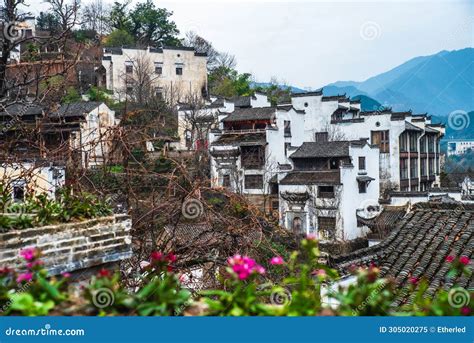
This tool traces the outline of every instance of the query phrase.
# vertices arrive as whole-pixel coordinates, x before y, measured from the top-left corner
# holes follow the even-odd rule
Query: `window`
[[[23,202],[25,198],[25,188],[26,182],[23,180],[16,180],[12,183],[13,191],[13,201],[16,202]]]
[[[429,175],[433,175],[434,173],[434,158],[429,158]]]
[[[187,130],[185,132],[185,144],[187,148],[191,148],[192,146],[192,135],[191,131]]]
[[[421,166],[420,164],[421,170],[421,176],[424,177],[422,176],[427,176],[427,165],[426,167],[427,160],[426,158],[422,158],[421,161]]]
[[[222,186],[226,188],[229,188],[231,186],[230,183],[230,175],[223,175],[223,179]]]
[[[264,149],[260,146],[241,146],[241,164],[243,168],[254,169],[258,169],[263,167],[265,162],[264,153]]]
[[[262,189],[263,187],[263,176],[261,175],[246,175],[244,181],[246,190],[247,189]]]
[[[335,197],[334,192],[334,186],[319,186],[318,189],[318,197],[323,198],[333,198]]]
[[[328,132],[319,132],[315,133],[315,142],[327,142],[328,140]]]
[[[284,152],[286,157],[288,153],[288,149],[291,147],[291,143],[287,142],[286,142],[284,144]]]
[[[125,65],[125,71],[128,75],[129,74],[133,73],[133,66],[132,62],[126,62]]]
[[[371,134],[371,140],[372,144],[376,145],[380,148],[380,153],[388,153],[390,149],[389,144],[389,130],[386,130],[382,131],[372,131]]]
[[[405,132],[401,134],[399,140],[400,148],[400,152],[408,152],[408,144],[407,139],[408,141],[408,136],[407,132]]]
[[[416,158],[411,158],[410,161],[410,177],[413,178],[418,178],[418,159]]]
[[[410,153],[411,152],[416,152],[418,151],[417,146],[417,134],[411,133],[409,136]]]
[[[300,217],[294,217],[293,220],[292,226],[292,230],[296,233],[303,233],[302,226],[302,221]]]
[[[408,159],[406,158],[401,158],[400,161],[400,175],[401,179],[408,179]]]
[[[163,91],[162,87],[156,87],[155,90],[155,95],[158,99],[162,100],[163,98]]]
[[[422,153],[426,153],[426,136],[422,136],[420,139],[420,152]]]
[[[366,170],[366,161],[365,157],[362,157],[362,156],[358,158],[358,162],[359,170]]]
[[[163,71],[163,67],[162,63],[155,63],[155,74],[161,75]]]
[[[335,238],[336,220],[336,218],[332,217],[325,217],[322,216],[318,217],[318,228],[321,240],[322,239],[324,239],[329,240]]]
[[[176,75],[182,75],[183,73],[183,67],[176,67]]]
[[[358,183],[359,193],[362,194],[367,192],[367,183],[363,181],[359,182]]]
[[[286,121],[285,119],[284,124],[284,136],[287,137],[291,137],[291,121]]]
[[[429,137],[428,135],[428,151],[429,153],[433,153],[434,151],[434,136],[430,135]]]

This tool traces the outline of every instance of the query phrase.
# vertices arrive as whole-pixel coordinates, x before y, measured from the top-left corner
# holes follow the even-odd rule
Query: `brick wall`
[[[112,216],[88,220],[76,223],[59,224],[20,230],[11,230],[0,234],[0,267],[6,266],[23,269],[25,263],[19,256],[19,251],[30,246],[40,249],[43,254],[42,259],[51,276],[66,272],[70,272],[119,261],[130,257],[132,253],[131,246],[131,219],[126,215],[116,215]]]

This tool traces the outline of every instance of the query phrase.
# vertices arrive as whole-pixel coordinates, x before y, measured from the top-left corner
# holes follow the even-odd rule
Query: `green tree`
[[[57,15],[53,13],[49,13],[41,12],[36,20],[36,27],[38,30],[54,32],[58,32],[60,29],[60,23],[59,19]]]
[[[116,29],[110,33],[107,37],[105,42],[105,46],[110,47],[114,47],[132,45],[135,43],[134,37],[131,34],[124,30],[120,29]]]
[[[170,18],[173,13],[163,8],[156,8],[152,0],[148,0],[144,3],[138,3],[130,15],[132,23],[132,33],[138,42],[143,45],[166,46],[178,46],[182,43],[178,37],[179,31],[176,25]]]
[[[131,21],[129,15],[128,7],[131,1],[129,0],[122,3],[116,1],[112,7],[110,12],[109,21],[110,25],[113,29],[118,30],[130,31],[131,27]]]

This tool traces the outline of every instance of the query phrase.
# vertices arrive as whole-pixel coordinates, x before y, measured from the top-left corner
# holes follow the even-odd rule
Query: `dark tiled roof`
[[[376,238],[381,239],[387,237],[390,232],[392,231],[402,218],[406,215],[407,211],[407,206],[386,206],[379,215],[371,219],[367,219],[357,216],[358,224],[367,225],[371,230],[371,234],[369,234],[370,238]]]
[[[343,94],[341,95],[327,96],[323,96],[322,99],[322,101],[339,101],[348,102],[351,100],[345,95],[347,94]]]
[[[276,111],[276,107],[264,107],[260,108],[239,108],[234,110],[230,115],[223,119],[224,122],[238,121],[257,120],[271,120],[275,115]]]
[[[331,157],[342,157],[349,156],[349,147],[351,142],[347,141],[329,141],[325,142],[304,142],[289,158],[308,158]]]
[[[61,105],[57,112],[51,114],[54,116],[61,117],[78,116],[82,116],[85,114],[89,113],[95,109],[103,103],[101,102],[78,102],[74,103],[65,104]]]
[[[249,133],[235,134],[227,133],[229,134],[224,134],[220,137],[214,142],[213,141],[212,146],[235,145],[262,145],[266,144],[266,132],[259,132],[257,133]]]
[[[321,89],[314,91],[305,92],[297,93],[291,93],[291,97],[299,97],[316,96],[320,96],[323,94],[323,90],[321,87]]]
[[[252,97],[250,96],[237,96],[226,99],[230,102],[233,102],[235,107],[244,108],[252,107],[251,106],[251,101]]]
[[[313,171],[303,171],[291,172],[286,175],[280,182],[280,184],[285,185],[306,185],[317,184],[326,185],[324,184],[332,185],[336,185],[340,184],[340,173],[339,169],[335,170]]]
[[[299,110],[294,108],[291,104],[283,105],[279,104],[281,105],[277,105],[277,109],[280,110],[287,111],[294,110],[296,113],[305,114],[305,111],[303,110]]]
[[[224,228],[218,229],[207,223],[181,223],[175,226],[171,225],[164,226],[166,235],[161,235],[163,240],[172,238],[171,239],[178,249],[183,249],[184,247],[201,248],[215,245],[228,246],[233,244],[242,245],[250,245],[257,244],[261,241],[262,235],[262,231],[252,231],[245,235],[235,233],[230,230]]]
[[[31,103],[21,104],[23,103],[18,103],[4,107],[0,105],[0,116],[14,116],[35,115],[41,115],[43,111],[43,109],[40,105]]]
[[[350,254],[331,258],[330,264],[337,269],[344,275],[351,266],[366,266],[373,262],[380,268],[382,277],[393,277],[401,290],[408,285],[408,281],[412,277],[419,279],[423,278],[427,280],[429,285],[424,295],[432,295],[440,286],[448,290],[455,285],[472,290],[474,289],[474,273],[469,276],[463,275],[449,277],[450,264],[446,260],[447,255],[458,256],[466,256],[472,260],[474,248],[474,206],[465,204],[418,203],[399,223],[388,237],[379,244],[371,247],[359,250]],[[412,300],[402,292],[394,305],[398,306]]]

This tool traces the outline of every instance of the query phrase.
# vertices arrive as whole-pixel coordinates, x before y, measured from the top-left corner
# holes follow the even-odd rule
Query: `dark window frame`
[[[245,175],[244,178],[244,185],[245,189],[252,190],[259,190],[263,189],[263,175],[257,175]]]

